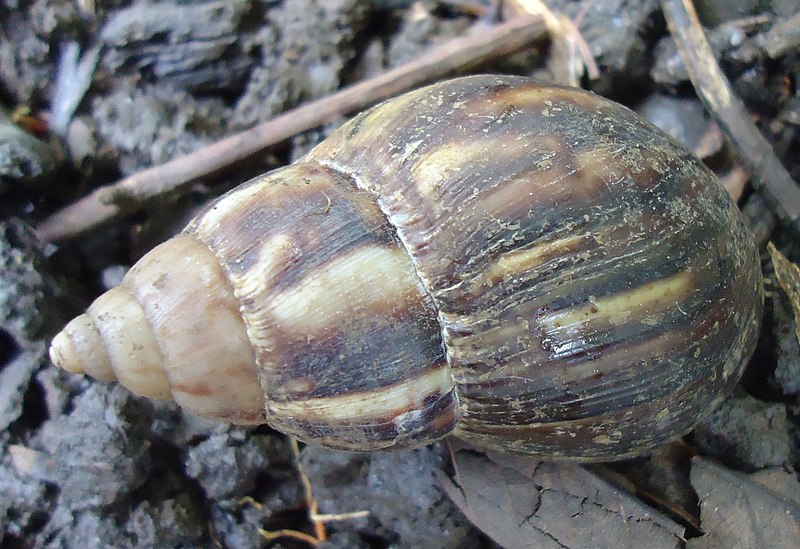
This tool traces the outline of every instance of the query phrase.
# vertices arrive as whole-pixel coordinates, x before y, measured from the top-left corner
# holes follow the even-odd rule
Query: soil
[[[32,227],[94,188],[209,144],[222,137],[415,58],[433,46],[465,33],[478,19],[491,23],[498,11],[491,1],[318,0],[144,1],[0,0],[0,519],[2,547],[307,547],[309,543],[291,535],[273,538],[267,533],[288,530],[314,535],[303,478],[307,477],[320,513],[353,515],[326,523],[327,539],[317,547],[496,547],[443,490],[440,475],[452,473],[452,450],[446,442],[397,453],[350,454],[304,445],[297,463],[287,438],[265,426],[246,428],[221,425],[190,416],[172,403],[140,399],[123,388],[56,371],[47,358],[47,343],[65,322],[116,282],[140,255],[175,232],[209,199],[257,174],[300,157],[346,118],[306,132],[229,170],[198,182],[189,192],[149,205],[146,212],[119,219],[61,243],[43,243]],[[800,456],[800,354],[792,309],[786,296],[775,285],[769,287],[760,342],[737,392],[678,445],[607,468],[640,492],[658,494],[644,501],[686,528],[686,536],[701,539],[700,504],[689,478],[692,456],[701,456],[744,474],[780,470],[796,483]],[[640,111],[696,151],[725,179],[736,180],[738,160],[717,134],[696,97],[656,0],[555,0],[544,3],[573,20],[600,72],[597,79],[582,78],[582,85]],[[757,47],[761,35],[796,12],[793,2],[737,2],[727,11],[697,1],[715,56],[758,126],[796,182],[800,178],[800,40],[774,59]],[[762,247],[765,277],[774,280],[764,245],[769,238],[792,260],[800,260],[800,243],[742,177],[738,201]],[[535,50],[475,68],[475,72],[510,72],[548,78],[547,50]]]

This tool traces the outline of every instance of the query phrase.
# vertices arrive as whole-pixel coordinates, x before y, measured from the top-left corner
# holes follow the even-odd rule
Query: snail
[[[582,90],[543,84],[523,77],[484,75],[448,80],[393,98],[356,116],[294,164],[267,173],[232,190],[202,211],[181,233],[149,252],[130,269],[120,286],[105,293],[52,340],[51,361],[65,370],[120,382],[138,395],[175,401],[194,414],[238,424],[265,424],[299,439],[353,452],[416,447],[452,434],[480,447],[583,461],[618,459],[642,453],[687,432],[730,393],[754,349],[763,304],[759,255],[735,205],[707,167],[669,137],[625,107]]]

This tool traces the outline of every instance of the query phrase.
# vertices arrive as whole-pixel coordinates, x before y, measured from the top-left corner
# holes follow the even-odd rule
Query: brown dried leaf
[[[800,268],[795,264],[790,262],[770,241],[767,247],[772,259],[777,280],[779,284],[789,298],[795,316],[796,334],[799,342],[800,340]]]
[[[697,456],[692,461],[691,481],[701,501],[701,525],[706,534],[687,543],[689,549],[709,549],[737,547],[797,548],[800,544],[800,505],[795,501],[765,486],[762,479],[737,473]],[[794,474],[783,472],[783,484],[793,487],[788,491],[797,493],[800,487]]]
[[[473,523],[506,549],[526,548],[643,547],[654,548],[681,547],[683,528],[577,464],[541,462],[514,456],[495,456],[491,458],[468,451],[460,450],[453,453],[457,484],[442,474],[440,479],[446,492]]]

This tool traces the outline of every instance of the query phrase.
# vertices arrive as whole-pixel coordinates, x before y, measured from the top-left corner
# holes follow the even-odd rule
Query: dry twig
[[[53,215],[36,228],[44,241],[53,241],[77,235],[100,224],[143,207],[144,203],[162,194],[173,192],[193,181],[218,171],[305,130],[319,126],[339,115],[355,111],[421,84],[476,66],[517,51],[546,36],[545,27],[541,17],[517,17],[508,22],[490,28],[479,22],[471,32],[437,47],[414,61],[348,87],[326,97],[291,110],[253,128],[233,135],[201,149],[158,166],[141,171],[106,187],[101,188]]]
[[[759,37],[759,43],[764,49],[770,58],[774,59],[783,55],[791,49],[800,45],[800,11],[788,19],[778,23],[766,33]]]
[[[682,60],[686,66],[695,89],[706,108],[731,142],[756,187],[767,199],[780,219],[800,234],[800,190],[775,154],[772,148],[755,126],[741,101],[734,95],[729,83],[719,67],[707,42],[693,6],[689,0],[662,0],[662,9]]]

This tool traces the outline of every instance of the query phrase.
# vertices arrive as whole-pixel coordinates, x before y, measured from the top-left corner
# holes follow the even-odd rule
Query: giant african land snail
[[[302,440],[355,451],[418,446],[452,433],[480,446],[559,458],[610,459],[640,453],[687,431],[725,397],[736,382],[754,347],[762,303],[759,257],[735,206],[713,176],[696,158],[628,109],[584,91],[545,85],[521,77],[477,76],[447,81],[397,97],[355,117],[297,163],[261,176],[231,191],[200,214],[183,233],[154,249],[132,268],[120,286],[106,293],[53,340],[52,361],[67,370],[119,381],[140,395],[174,399],[193,413],[233,423],[267,423]]]

